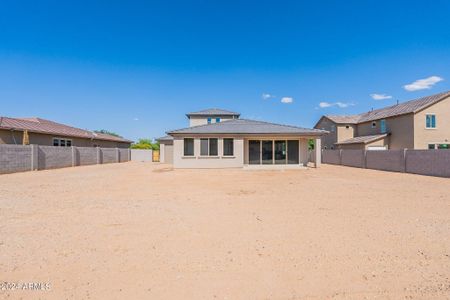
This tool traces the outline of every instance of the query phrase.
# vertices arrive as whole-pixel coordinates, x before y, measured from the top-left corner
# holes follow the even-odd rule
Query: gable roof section
[[[354,115],[342,116],[332,115],[328,115],[322,116],[329,119],[337,124],[355,124],[367,122],[411,113],[415,113],[420,111],[450,96],[450,91],[437,94],[428,96],[394,105],[360,114]],[[316,125],[320,122],[320,120]]]
[[[240,113],[238,113],[226,110],[215,108],[211,108],[213,109],[207,109],[195,112],[193,112],[186,114],[188,117],[193,116],[235,116],[239,117],[240,115]]]
[[[18,118],[0,117],[0,129],[19,130],[21,131],[26,130],[37,133],[58,135],[63,136],[75,137],[91,139],[98,140],[104,140],[111,141],[124,142],[131,143],[132,141],[122,138],[106,134],[101,133],[97,133],[73,127],[47,120],[39,118]]]
[[[351,138],[334,144],[337,144],[335,145],[350,144],[358,144],[362,143],[365,144],[376,141],[387,136],[389,134],[377,134],[379,135],[374,135],[362,136]]]
[[[327,131],[315,129],[301,128],[301,127],[286,125],[272,123],[245,119],[235,119],[217,123],[195,126],[167,132],[170,135],[203,134],[248,134],[252,135],[257,134],[262,134],[264,135],[269,134],[304,135],[312,135],[316,136],[325,134]]]

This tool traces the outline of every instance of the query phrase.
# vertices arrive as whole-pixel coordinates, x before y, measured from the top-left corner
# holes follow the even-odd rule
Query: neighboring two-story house
[[[313,139],[320,144],[320,138],[326,131],[245,119],[239,118],[241,114],[219,109],[210,109],[187,114],[190,126],[185,128],[167,132],[168,136],[158,139],[160,143],[160,160],[165,163],[172,163],[175,168],[228,168],[257,167],[275,165],[282,168],[289,167],[304,166],[309,162],[308,140]],[[314,155],[316,166],[320,165],[320,147]]]
[[[314,128],[330,131],[328,135],[322,136],[322,149],[365,149],[369,150],[396,149],[450,149],[450,91],[445,92],[409,101],[388,107],[356,115],[341,116],[335,115],[323,115]]]

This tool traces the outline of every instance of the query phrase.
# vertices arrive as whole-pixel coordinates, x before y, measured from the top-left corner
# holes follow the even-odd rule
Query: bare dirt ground
[[[89,299],[450,299],[450,179],[438,178],[325,165],[320,169],[277,171],[213,170],[169,170],[167,166],[144,163],[126,163],[4,175],[0,176],[0,282],[50,282],[50,289],[45,291],[15,290],[0,290],[0,298]]]

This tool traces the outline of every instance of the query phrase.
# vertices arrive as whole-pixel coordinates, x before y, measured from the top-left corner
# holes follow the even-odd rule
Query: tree
[[[103,129],[100,130],[94,130],[95,133],[107,134],[113,136],[119,137],[121,138],[123,137],[118,134],[114,132],[113,132]]]
[[[152,142],[152,140],[150,139],[139,139],[138,142],[131,145],[131,149],[146,149],[159,150],[159,143],[157,142]]]
[[[308,142],[308,150],[314,150],[315,145],[315,141],[313,139],[309,139]]]

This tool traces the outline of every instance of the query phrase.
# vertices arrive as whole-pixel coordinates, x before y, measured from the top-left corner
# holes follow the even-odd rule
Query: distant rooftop
[[[311,129],[288,125],[277,124],[273,123],[244,119],[234,119],[217,123],[201,125],[167,132],[169,135],[178,134],[284,134],[291,135],[289,134],[300,135],[321,135],[327,133],[327,131],[315,129]]]
[[[186,114],[188,117],[193,116],[234,116],[239,117],[240,115],[240,113],[230,111],[222,109],[214,108],[210,108],[212,109],[207,109],[195,112],[193,112]]]
[[[47,120],[35,117],[31,118],[18,118],[0,117],[0,129],[27,131],[31,132],[56,135],[76,137],[93,139],[98,140],[104,140],[122,142],[127,142],[131,143],[132,141],[119,137],[107,134],[102,133],[98,133],[86,130],[77,128]]]
[[[416,99],[383,108],[359,114],[355,115],[340,115],[325,115],[325,117],[331,120],[336,123],[341,124],[345,123],[350,124],[354,124],[367,122],[385,118],[417,112],[440,101],[445,98],[450,96],[450,91],[445,92]]]

